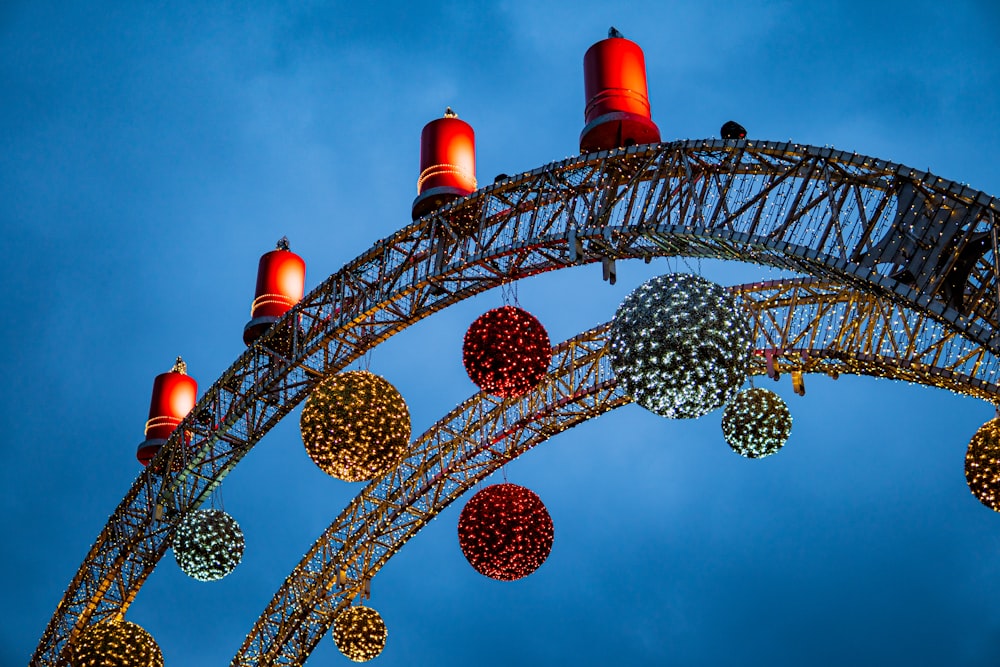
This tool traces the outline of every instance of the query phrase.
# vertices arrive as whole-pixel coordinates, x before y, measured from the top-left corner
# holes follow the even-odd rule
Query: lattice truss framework
[[[166,549],[179,518],[199,505],[264,434],[293,409],[325,374],[340,370],[371,347],[436,310],[508,281],[575,264],[631,258],[677,255],[726,258],[771,265],[855,286],[931,317],[982,347],[997,353],[1000,341],[994,334],[997,315],[997,201],[988,195],[917,170],[854,154],[786,143],[689,141],[643,146],[569,159],[496,183],[385,238],[321,284],[229,368],[207,392],[159,455],[168,472],[158,477],[147,468],[133,484],[99,536],[69,586],[37,647],[31,664],[55,665],[68,641],[87,624],[118,614],[129,604]]]
[[[605,355],[609,324],[602,325],[556,346],[548,375],[539,387],[519,400],[505,401],[480,392],[463,402],[415,441],[410,455],[395,471],[368,485],[327,529],[288,576],[257,621],[231,664],[236,666],[302,665],[340,613],[395,553],[444,508],[505,463],[564,430],[631,402],[619,387]],[[871,375],[935,386],[989,400],[997,398],[997,357],[936,323],[874,297],[814,280],[790,280],[732,287],[753,326],[756,354],[750,372],[761,376],[767,369],[764,352],[771,352],[776,370]],[[904,317],[910,327],[900,327],[897,317]]]

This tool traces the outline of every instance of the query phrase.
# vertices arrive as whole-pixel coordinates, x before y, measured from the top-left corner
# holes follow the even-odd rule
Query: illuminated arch
[[[480,392],[463,402],[413,443],[410,456],[391,473],[365,487],[315,543],[285,580],[250,632],[231,664],[235,667],[244,665],[303,664],[335,619],[385,563],[443,509],[500,466],[564,430],[631,402],[620,390],[603,351],[609,330],[607,323],[555,346],[548,376],[536,390],[517,400],[504,400]],[[758,375],[768,372],[764,353],[770,353],[774,370],[861,374],[936,386],[991,401],[998,397],[998,358],[963,337],[951,334],[939,323],[862,293],[813,280],[790,280],[733,287],[752,323],[757,354],[751,372]]]
[[[69,585],[35,651],[32,664],[55,665],[68,641],[87,624],[124,612],[165,551],[178,520],[201,503],[263,435],[298,404],[324,375],[341,369],[370,348],[422,318],[463,299],[506,282],[571,265],[602,261],[610,272],[614,260],[678,255],[725,258],[776,266],[855,287],[929,317],[986,350],[997,353],[997,238],[994,217],[1000,210],[994,197],[923,172],[864,156],[787,143],[732,141],[682,141],[579,156],[501,181],[420,220],[381,241],[321,284],[241,357],[208,390],[159,455],[176,459],[162,477],[144,469],[109,519]],[[183,433],[190,437],[191,447],[178,447]]]

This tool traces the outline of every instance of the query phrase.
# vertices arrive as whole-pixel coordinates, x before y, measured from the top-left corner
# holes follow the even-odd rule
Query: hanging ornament
[[[972,438],[968,446],[965,462],[965,471],[967,483],[974,496],[986,506],[996,511],[1000,511],[1000,418],[994,418],[979,428]]]
[[[308,397],[300,419],[300,429],[307,452],[317,466],[332,476],[347,481],[360,481],[375,478],[390,470],[403,459],[408,449],[411,427],[407,405],[397,390],[385,379],[367,371],[349,371],[325,378]]]
[[[609,356],[612,367],[627,393],[641,406],[657,414],[671,418],[696,418],[722,406],[733,397],[747,378],[753,343],[749,326],[738,310],[734,298],[725,288],[698,276],[687,274],[671,274],[651,279],[629,294],[618,308],[610,330]]]
[[[785,443],[790,435],[792,420],[789,409],[785,403],[775,392],[762,388],[751,388],[737,394],[724,410],[721,424],[725,439],[734,452],[748,458],[761,458],[777,452]]]
[[[338,648],[346,657],[356,662],[365,662],[378,656],[384,649],[387,637],[387,630],[384,622],[377,610],[363,606],[355,606],[347,609],[336,617],[332,631],[334,640]]]
[[[185,574],[199,581],[213,581],[226,577],[240,562],[244,551],[245,543],[243,534],[237,522],[224,511],[215,509],[198,509],[187,514],[178,526],[174,537],[173,546],[174,555],[178,565]]]
[[[485,312],[471,324],[465,336],[463,347],[463,362],[470,379],[484,392],[504,398],[520,396],[534,388],[546,375],[551,358],[551,347],[548,335],[542,324],[532,315],[523,309],[511,306],[506,306]]]
[[[485,576],[502,581],[510,581],[522,578],[534,572],[548,557],[553,543],[554,532],[552,519],[539,497],[529,489],[511,483],[504,483],[486,487],[475,494],[462,509],[458,524],[459,543],[463,553],[473,568]]]
[[[163,667],[164,663],[161,650],[151,636],[139,625],[123,620],[121,621],[103,621],[87,627],[72,644],[69,661],[71,667]]]

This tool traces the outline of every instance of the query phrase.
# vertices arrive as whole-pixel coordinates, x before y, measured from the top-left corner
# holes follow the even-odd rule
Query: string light
[[[69,659],[71,667],[163,667],[164,663],[160,648],[149,634],[139,625],[124,620],[120,621],[104,621],[87,627],[78,637],[72,646]]]
[[[378,656],[384,649],[387,637],[387,629],[383,620],[377,610],[363,606],[355,606],[347,609],[336,617],[333,628],[333,638],[338,648],[346,657],[356,662],[365,662]]]
[[[610,328],[609,356],[612,367],[628,393],[638,404],[655,413],[670,418],[696,418],[720,407],[733,398],[747,377],[753,342],[748,324],[738,311],[733,296],[721,286],[695,275],[676,273],[653,278],[629,294],[620,305]]]
[[[532,315],[523,309],[511,306],[505,306],[486,312],[475,320],[466,332],[463,347],[463,363],[470,378],[482,391],[504,398],[522,395],[534,388],[546,374],[551,358],[550,339],[543,325]]]
[[[994,418],[979,428],[970,441],[967,451],[965,463],[965,471],[967,483],[973,495],[986,506],[996,511],[1000,511],[1000,418]]]
[[[243,534],[237,522],[224,511],[215,509],[199,509],[189,513],[178,525],[173,542],[173,549],[176,562],[184,573],[198,581],[213,581],[226,577],[240,562],[244,551],[245,543]]]
[[[475,494],[462,509],[458,524],[458,533],[461,550],[472,567],[485,576],[502,581],[510,581],[522,578],[532,573],[547,559],[552,547],[554,536],[553,522],[541,499],[529,489],[511,483],[504,483],[486,487]]]
[[[347,481],[360,481],[374,478],[393,468],[406,455],[411,431],[410,418],[407,405],[397,390],[385,379],[367,371],[349,371],[325,378],[309,396],[300,418],[300,430],[308,454],[315,464],[331,476]]]
[[[724,410],[721,424],[725,439],[734,452],[748,458],[761,458],[777,452],[785,443],[790,435],[792,420],[789,409],[780,396],[769,390],[762,388],[751,388],[737,394]]]

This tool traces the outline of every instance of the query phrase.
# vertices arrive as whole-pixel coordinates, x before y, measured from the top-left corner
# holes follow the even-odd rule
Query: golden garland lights
[[[511,306],[505,306],[484,313],[472,323],[465,336],[463,347],[463,363],[470,378],[482,391],[504,398],[520,396],[534,388],[546,374],[551,358],[550,339],[543,325],[532,315],[523,309]]]
[[[786,442],[790,434],[792,423],[792,417],[786,404],[775,392],[761,388],[752,388],[741,392],[725,407],[721,424],[725,439],[734,452],[748,458],[761,458],[777,452]]]
[[[243,534],[237,522],[224,511],[215,509],[199,509],[189,513],[179,524],[174,537],[173,548],[175,559],[178,565],[185,574],[199,581],[213,581],[226,577],[240,562],[244,551],[245,543]]]
[[[458,523],[458,534],[461,550],[473,568],[485,576],[502,581],[510,581],[522,578],[532,573],[547,559],[552,547],[554,536],[553,522],[546,508],[538,496],[527,488],[508,483],[487,486],[475,494],[463,508]]]
[[[335,620],[332,632],[334,640],[338,648],[346,657],[356,662],[365,662],[378,656],[384,649],[387,637],[387,630],[384,622],[377,610],[364,606],[355,606],[347,609],[339,615]]]
[[[164,667],[164,662],[160,648],[149,634],[139,625],[123,620],[121,621],[105,621],[87,627],[72,644],[69,661],[71,667]]]
[[[367,371],[349,371],[325,378],[308,397],[300,419],[300,429],[307,452],[316,465],[332,476],[347,481],[361,481],[374,478],[393,468],[405,455],[408,448],[411,431],[410,418],[407,405],[397,390],[385,379]]]
[[[687,274],[671,274],[650,279],[627,296],[618,308],[610,329],[609,357],[613,369],[629,395],[642,407],[668,418],[696,418],[720,407],[733,397],[747,378],[753,343],[748,324],[738,311],[734,298],[725,288],[698,276]]]
[[[967,483],[973,495],[986,506],[996,511],[1000,511],[1000,417],[987,422],[977,430],[969,443],[965,461],[965,472]]]

